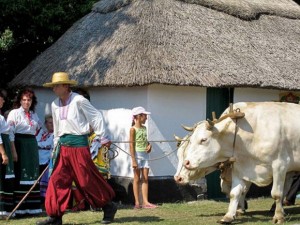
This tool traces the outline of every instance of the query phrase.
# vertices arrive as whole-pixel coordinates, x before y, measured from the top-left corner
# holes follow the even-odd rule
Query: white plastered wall
[[[173,176],[176,170],[177,165],[176,146],[176,142],[165,142],[169,140],[174,141],[174,134],[180,137],[186,136],[187,132],[181,126],[181,124],[192,126],[197,122],[206,119],[206,88],[196,87],[189,87],[158,85],[149,85],[151,86],[139,87],[117,88],[90,88],[89,93],[91,97],[91,103],[98,109],[104,110],[104,114],[109,114],[110,119],[108,127],[111,133],[111,138],[120,149],[113,147],[118,151],[118,155],[111,163],[111,171],[112,175],[121,176],[132,176],[131,162],[128,143],[118,143],[128,141],[129,129],[131,125],[131,120],[130,109],[136,106],[142,106],[152,113],[147,122],[148,130],[148,137],[153,146],[153,151],[151,154],[152,161],[150,163],[151,167],[150,176]],[[236,88],[234,92],[234,102],[247,101],[279,101],[279,94],[287,91],[283,91],[268,89],[244,88]],[[51,89],[35,89],[38,100],[37,111],[40,118],[44,119],[45,110],[55,98]]]
[[[147,124],[148,128],[148,138],[151,142],[153,146],[153,150],[151,154],[152,161],[150,163],[150,176],[174,176],[177,167],[176,144],[174,134],[183,137],[187,132],[180,126],[183,124],[191,126],[200,120],[205,119],[206,107],[206,88],[157,85],[151,85],[143,87],[117,88],[90,88],[89,93],[91,97],[91,103],[105,115],[111,118],[108,125],[111,134],[111,138],[118,147],[114,147],[114,150],[118,151],[118,155],[115,159],[111,161],[111,171],[112,175],[123,176],[133,176],[131,166],[131,159],[129,155],[129,147],[128,143],[119,143],[122,142],[127,142],[129,138],[129,131],[131,124],[131,116],[129,112],[133,107],[142,106],[152,113],[149,117]],[[35,89],[38,100],[37,111],[40,118],[44,118],[45,108],[49,107],[55,97],[51,89]],[[173,142],[165,142],[169,140]]]

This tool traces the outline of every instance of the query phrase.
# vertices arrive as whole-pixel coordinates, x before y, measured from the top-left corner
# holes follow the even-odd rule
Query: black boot
[[[40,221],[37,222],[36,225],[62,225],[62,217],[48,217],[46,220]]]
[[[113,223],[114,217],[117,211],[117,207],[115,203],[111,202],[110,202],[103,207],[104,216],[102,221],[100,222],[103,224],[110,224],[112,221]]]

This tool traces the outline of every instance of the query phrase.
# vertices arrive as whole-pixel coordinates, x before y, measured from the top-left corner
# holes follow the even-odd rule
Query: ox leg
[[[233,179],[232,190],[231,188],[230,195],[230,201],[227,213],[225,215],[219,222],[223,224],[230,224],[235,219],[236,215],[237,208],[238,206],[239,200],[246,186],[244,182],[240,180],[237,180]]]
[[[290,172],[286,174],[286,176],[284,186],[282,202],[289,191],[291,187],[293,180],[294,175],[298,174],[295,172]],[[275,212],[276,205],[276,201],[275,200],[271,207],[270,212]]]
[[[247,203],[245,199],[246,195],[246,193],[242,193],[238,204],[237,210],[237,214],[240,215],[244,214],[246,209],[247,209]],[[221,180],[221,189],[222,193],[226,194],[227,198],[231,199],[230,198],[231,182],[230,183],[223,180]]]
[[[294,176],[298,174],[297,172],[290,172],[286,174],[285,182],[284,184],[283,197],[283,201],[285,197],[288,193],[292,185]]]
[[[240,215],[244,214],[245,212],[248,208],[248,204],[246,200],[246,198],[247,192],[248,192],[251,185],[251,182],[245,182],[246,186],[244,191],[242,193],[240,197],[240,198],[237,210],[237,214]]]
[[[282,165],[276,166],[276,163],[274,167],[273,165],[273,183],[271,193],[272,197],[275,201],[276,206],[275,208],[275,212],[273,218],[273,223],[275,223],[279,224],[284,223],[284,212],[282,204],[283,198],[284,185],[285,181],[286,175],[285,167],[281,166]]]
[[[223,179],[221,179],[221,185],[220,183],[221,188],[221,192],[225,194],[227,194],[225,195],[229,198],[231,187],[231,182],[229,182]]]

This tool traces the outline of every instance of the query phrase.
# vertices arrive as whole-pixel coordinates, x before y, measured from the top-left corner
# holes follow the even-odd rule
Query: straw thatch
[[[249,20],[254,19],[258,17],[262,14],[275,15],[289,18],[300,19],[300,9],[294,1],[290,0],[177,0],[192,4],[196,4],[207,7],[224,12],[242,19]],[[128,4],[135,0],[102,0],[95,4],[93,11],[94,10],[100,13],[106,13],[114,11]]]
[[[156,83],[174,85],[187,85],[210,87],[256,87],[295,90],[300,90],[300,6],[292,0],[142,0],[104,0],[95,4],[93,11],[75,24],[54,44],[31,63],[12,81],[10,85],[28,85],[39,86],[51,80],[52,73],[58,71],[68,71],[74,79],[78,80],[80,86],[136,86]]]

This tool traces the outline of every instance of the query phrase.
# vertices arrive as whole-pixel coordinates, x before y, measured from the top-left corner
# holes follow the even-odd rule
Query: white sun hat
[[[143,107],[139,106],[140,107],[136,107],[132,109],[132,115],[135,116],[141,114],[146,114],[147,115],[152,114],[150,112],[146,111]]]

